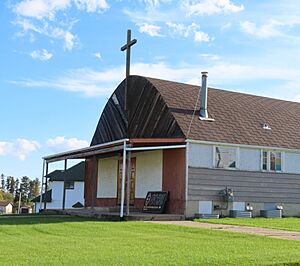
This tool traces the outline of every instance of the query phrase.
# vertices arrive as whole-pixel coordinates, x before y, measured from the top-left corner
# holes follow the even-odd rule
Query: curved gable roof
[[[130,76],[129,83],[128,99],[129,103],[129,132],[126,132],[126,119],[124,119],[124,80],[114,92],[119,102],[119,110],[111,99],[115,96],[110,98],[103,112],[91,145],[128,137],[138,137],[143,138],[154,137],[184,137],[190,139],[228,143],[300,149],[300,107],[299,103],[246,94],[210,88],[208,90],[208,115],[216,120],[212,122],[199,120],[200,103],[199,98],[200,87],[176,82],[137,76]],[[271,130],[262,129],[262,123],[270,124]],[[121,133],[111,136],[110,131]],[[118,126],[122,126],[122,130],[118,130]],[[110,111],[114,108],[114,112]]]
[[[168,106],[158,90],[147,78],[139,76],[130,76],[128,87],[128,121],[124,111],[124,102],[125,80],[118,86],[108,101],[102,113],[90,146],[125,138],[174,138],[185,137],[180,127],[168,107]]]

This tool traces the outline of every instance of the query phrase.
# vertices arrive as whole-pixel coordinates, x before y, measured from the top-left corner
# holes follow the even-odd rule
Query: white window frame
[[[239,168],[239,147],[228,146],[224,145],[213,145],[213,168],[217,169],[234,170],[238,170]],[[216,147],[225,148],[226,150],[226,148],[235,150],[235,156],[236,154],[235,163],[235,168],[229,167],[224,168],[218,167],[216,167]]]
[[[285,152],[279,151],[280,150],[265,149],[261,149],[261,171],[264,172],[271,172],[280,173],[285,172]],[[281,154],[281,170],[271,170],[270,167],[270,152],[279,153]],[[263,169],[263,152],[267,152],[267,170]],[[276,169],[276,164],[275,167]]]

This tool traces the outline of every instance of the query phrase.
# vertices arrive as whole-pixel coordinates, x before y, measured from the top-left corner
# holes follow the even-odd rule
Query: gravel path
[[[207,229],[227,231],[234,232],[259,235],[271,237],[276,238],[292,240],[300,240],[300,232],[289,231],[273,229],[264,228],[247,226],[228,225],[218,224],[213,224],[197,222],[189,221],[151,221],[151,223],[168,224],[198,228],[203,228]]]

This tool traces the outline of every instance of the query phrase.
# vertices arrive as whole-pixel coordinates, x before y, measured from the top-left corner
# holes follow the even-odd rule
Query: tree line
[[[22,205],[25,205],[31,202],[31,200],[40,194],[40,182],[38,178],[32,179],[31,180],[28,176],[24,176],[20,179],[12,176],[6,176],[3,174],[1,174],[0,179],[0,200],[3,200],[12,201],[15,203],[19,201],[20,195],[21,193],[21,199]]]

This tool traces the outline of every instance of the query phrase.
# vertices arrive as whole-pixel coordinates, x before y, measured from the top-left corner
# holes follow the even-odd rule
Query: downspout
[[[42,200],[43,192],[44,178],[45,163],[45,160],[43,160],[42,176],[41,190],[40,195],[40,204],[39,213],[42,209]]]
[[[186,163],[185,167],[186,165],[185,181],[185,210],[184,214],[186,218],[187,216],[188,200],[188,175],[189,171],[188,173],[189,159],[189,142],[186,142],[186,162],[184,163]]]
[[[98,168],[96,167],[97,159],[96,161],[96,157],[94,154],[92,161],[92,185],[91,198],[92,196],[91,201],[91,209],[93,210],[95,206],[95,191],[96,175],[97,173],[96,172]]]
[[[65,172],[64,174],[63,189],[63,196],[62,205],[62,209],[65,210],[66,193],[66,185]],[[64,173],[67,169],[67,158],[64,163]]]
[[[131,151],[128,151],[127,158],[127,179],[126,196],[126,216],[129,216],[130,210],[130,200],[131,178]]]
[[[124,140],[123,149],[123,154],[122,171],[122,178],[121,195],[121,202],[120,215],[120,219],[123,219],[124,213],[124,206],[125,182],[126,166],[126,140]]]
[[[46,162],[46,166],[45,181],[45,195],[44,206],[44,210],[46,210],[47,202],[46,195],[48,188],[47,180],[48,172],[48,168],[49,164],[50,163]]]

